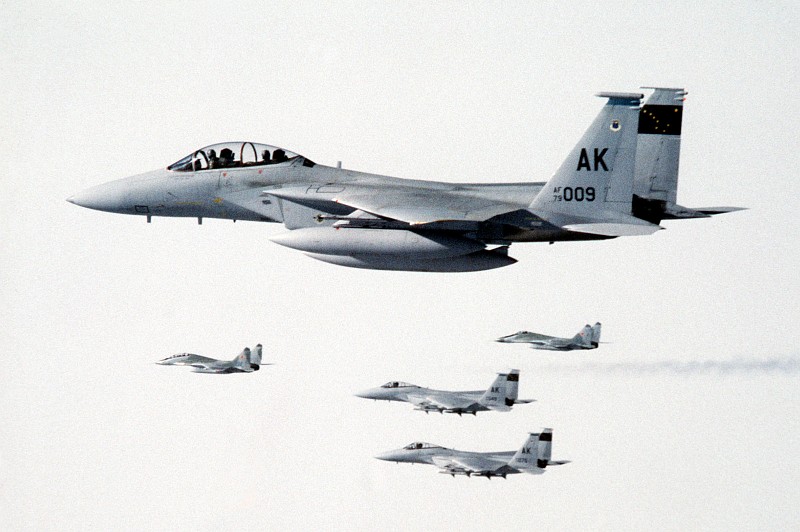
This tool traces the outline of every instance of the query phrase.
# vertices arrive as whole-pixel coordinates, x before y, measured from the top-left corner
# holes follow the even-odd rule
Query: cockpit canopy
[[[443,447],[436,445],[428,443],[422,442],[415,442],[408,445],[403,448],[405,450],[431,449],[438,448],[443,448]]]
[[[168,170],[186,172],[222,168],[235,168],[281,164],[293,161],[302,160],[303,166],[314,166],[314,163],[293,152],[275,146],[250,142],[229,142],[212,145],[199,149],[167,167]]]
[[[383,388],[392,388],[411,387],[415,387],[415,385],[409,383],[397,381],[392,381],[380,386]]]

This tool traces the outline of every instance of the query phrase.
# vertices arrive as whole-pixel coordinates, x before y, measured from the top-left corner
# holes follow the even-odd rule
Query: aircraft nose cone
[[[116,183],[108,183],[87,189],[67,198],[67,201],[73,204],[87,208],[110,212],[121,212],[125,206],[125,194],[122,188]]]
[[[374,458],[381,460],[388,461],[395,461],[397,460],[396,453],[395,451],[387,451],[389,452],[384,452],[377,455],[376,454]]]
[[[373,395],[371,390],[364,390],[354,394],[356,397],[368,399],[373,398]]]

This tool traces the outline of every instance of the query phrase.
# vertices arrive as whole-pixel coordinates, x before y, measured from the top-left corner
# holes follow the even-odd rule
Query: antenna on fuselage
[[[342,167],[342,161],[337,161],[337,168],[341,169]]]

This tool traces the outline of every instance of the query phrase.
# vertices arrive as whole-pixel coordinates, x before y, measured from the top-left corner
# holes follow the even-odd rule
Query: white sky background
[[[5,2],[0,30],[2,245],[2,385],[0,389],[0,527],[7,529],[463,529],[787,529],[800,527],[800,428],[797,186],[800,13],[796,3],[569,3],[415,3],[387,6],[382,3],[250,2],[192,4],[72,3],[32,7]],[[540,181],[549,178],[602,106],[597,90],[635,91],[641,85],[684,86],[690,91],[684,118],[679,203],[689,206],[739,205],[751,210],[704,220],[673,222],[655,236],[601,242],[513,245],[517,266],[467,275],[359,271],[320,263],[267,240],[285,229],[280,225],[156,218],[152,222],[79,208],[63,200],[86,187],[171,164],[197,147],[233,139],[278,144],[321,163],[409,178],[481,182]],[[419,439],[465,450],[511,450],[542,425],[555,428],[554,458],[574,461],[538,477],[516,476],[503,480],[449,478],[432,467],[389,464],[371,457]],[[505,415],[426,416],[408,406],[359,400],[352,393],[396,378],[447,390],[488,387],[496,370],[521,368],[521,396],[539,400]],[[278,364],[251,375],[208,376],[151,364],[180,350],[227,358],[258,342],[265,344],[265,360]],[[490,341],[523,328],[568,337],[595,320],[603,321],[605,346],[589,353],[553,354]],[[741,365],[743,369],[678,371],[675,365],[702,361]]]

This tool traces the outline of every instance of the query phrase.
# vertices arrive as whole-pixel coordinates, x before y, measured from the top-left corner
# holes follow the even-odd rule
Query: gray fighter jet
[[[304,252],[315,259],[348,267],[389,270],[456,272],[487,270],[516,263],[507,253],[511,243],[594,240],[655,233],[662,219],[705,217],[738,209],[729,207],[689,209],[675,204],[684,90],[658,88],[640,111],[641,93],[598,93],[608,101],[552,178],[546,182],[474,184],[400,179],[317,164],[307,158],[278,147],[250,142],[229,142],[198,149],[168,167],[91,188],[67,199],[72,203],[97,210],[143,216],[149,221],[154,216],[215,218],[283,223],[291,231],[271,238],[275,242]]]
[[[534,349],[564,351],[587,349],[594,349],[598,347],[600,342],[601,328],[601,323],[597,322],[594,326],[586,325],[573,338],[559,338],[526,331],[522,331],[499,338],[495,341],[503,343],[527,343]]]
[[[509,411],[514,404],[527,404],[535,400],[518,400],[519,370],[514,369],[506,373],[499,373],[488,390],[455,392],[436,390],[398,381],[391,381],[379,387],[366,390],[354,395],[367,399],[408,402],[414,405],[414,409],[426,412],[454,413],[460,416],[465,413],[475,415],[480,411]]]
[[[387,452],[377,455],[377,459],[397,462],[431,464],[438,467],[440,473],[452,475],[479,476],[488,478],[497,477],[505,478],[510,474],[524,473],[533,474],[543,474],[547,466],[566,464],[570,461],[551,461],[552,441],[552,429],[546,428],[540,433],[530,433],[524,444],[518,451],[492,452],[475,452],[461,451],[423,442],[414,442],[401,449]]]
[[[236,357],[230,361],[224,361],[189,353],[182,353],[171,356],[155,363],[162,365],[169,365],[190,366],[194,368],[192,372],[201,373],[224,374],[245,372],[246,373],[258,371],[261,365],[271,365],[269,364],[262,364],[262,345],[258,344],[252,351],[247,347]]]

